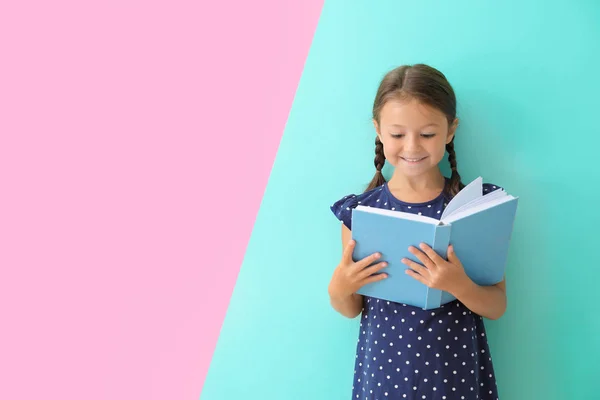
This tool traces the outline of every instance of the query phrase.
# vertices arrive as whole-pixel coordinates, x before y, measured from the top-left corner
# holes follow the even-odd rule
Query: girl
[[[359,295],[356,291],[367,283],[386,278],[386,273],[379,273],[387,264],[376,261],[381,255],[375,254],[358,261],[352,259],[354,244],[351,240],[351,212],[358,204],[418,214],[439,219],[449,200],[464,186],[458,173],[453,141],[458,124],[454,91],[442,73],[426,65],[403,66],[390,71],[381,82],[373,105],[373,121],[376,133],[375,144],[375,176],[365,192],[359,195],[348,195],[332,205],[331,210],[342,223],[343,256],[328,286],[332,308],[351,319],[362,313],[355,365],[352,399],[448,399],[489,400],[498,398],[494,372],[487,341],[483,318],[496,319],[502,316],[506,307],[505,281],[493,286],[477,286],[465,273],[458,255],[449,247],[446,261],[425,244],[408,249],[420,262],[402,260],[407,266],[406,273],[427,286],[449,292],[458,299],[435,310],[427,310]],[[450,178],[444,177],[438,165],[445,155],[448,151],[452,173]],[[392,178],[386,183],[381,171],[386,160],[395,168]],[[498,188],[486,183],[483,190],[488,193]]]

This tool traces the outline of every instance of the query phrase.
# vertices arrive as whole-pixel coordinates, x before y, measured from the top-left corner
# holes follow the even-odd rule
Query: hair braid
[[[369,184],[366,190],[367,191],[371,190],[385,183],[386,181],[382,173],[383,168],[385,163],[385,157],[383,148],[383,144],[380,140],[378,136],[376,136],[375,143],[375,154],[374,163],[376,170],[376,172],[373,178]]]
[[[465,186],[461,183],[461,178],[457,168],[456,154],[454,148],[454,139],[448,144],[446,145],[446,149],[449,155],[448,158],[452,172],[451,173],[450,181],[448,189],[448,193],[451,199]]]

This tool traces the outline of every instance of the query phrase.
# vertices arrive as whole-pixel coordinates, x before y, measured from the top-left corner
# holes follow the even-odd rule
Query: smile
[[[401,157],[401,159],[409,163],[410,163],[414,164],[419,162],[423,160],[428,157],[416,158],[407,158]]]

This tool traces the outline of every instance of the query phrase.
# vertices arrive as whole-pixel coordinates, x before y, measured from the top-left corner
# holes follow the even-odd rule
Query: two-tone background
[[[594,1],[377,1],[305,0],[300,2],[74,1],[0,3],[0,399],[123,400],[348,399],[351,385],[358,322],[342,318],[328,306],[327,284],[340,255],[339,224],[329,210],[330,203],[351,192],[361,192],[372,176],[373,136],[370,113],[377,84],[386,71],[400,64],[426,62],[444,71],[457,92],[461,123],[456,142],[459,169],[466,182],[479,175],[521,197],[507,274],[509,307],[505,317],[487,324],[502,399],[599,399],[600,316],[597,312],[600,258],[597,248],[600,123],[600,5]]]

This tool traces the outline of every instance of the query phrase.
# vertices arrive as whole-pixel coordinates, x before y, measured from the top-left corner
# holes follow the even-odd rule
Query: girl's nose
[[[405,147],[409,150],[416,150],[420,149],[420,138],[418,134],[410,134],[406,136]]]

